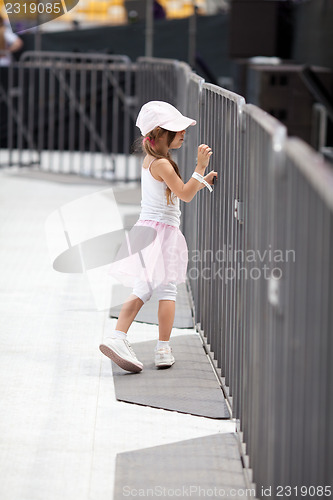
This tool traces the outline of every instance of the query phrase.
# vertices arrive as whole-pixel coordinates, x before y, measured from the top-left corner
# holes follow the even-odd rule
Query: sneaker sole
[[[167,368],[172,366],[175,362],[175,360],[171,361],[173,362],[166,362],[168,363],[164,362],[163,364],[163,362],[155,364],[155,367],[158,368]]]
[[[136,364],[119,356],[116,352],[109,347],[103,344],[102,343],[99,347],[100,351],[106,356],[116,363],[118,366],[127,371],[138,373],[138,372],[142,371],[142,366]]]

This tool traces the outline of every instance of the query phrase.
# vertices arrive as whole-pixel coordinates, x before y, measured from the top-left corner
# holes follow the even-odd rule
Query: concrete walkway
[[[119,402],[115,397],[110,360],[100,354],[98,346],[103,336],[114,328],[116,320],[108,318],[108,311],[96,311],[89,283],[83,274],[61,274],[52,269],[45,233],[45,221],[52,212],[66,203],[111,186],[100,181],[74,179],[44,175],[32,170],[12,168],[0,171],[1,290],[0,377],[1,398],[0,415],[0,500],[112,500],[114,491],[117,454],[219,434],[231,434],[235,432],[235,422],[231,420],[217,420]],[[158,325],[134,323],[129,331],[129,340],[133,343],[158,337]],[[123,204],[122,209],[133,215],[138,210],[137,206]],[[114,185],[114,191],[128,190],[128,185]],[[184,330],[174,329],[173,335],[184,335]],[[246,483],[237,483],[241,488]]]

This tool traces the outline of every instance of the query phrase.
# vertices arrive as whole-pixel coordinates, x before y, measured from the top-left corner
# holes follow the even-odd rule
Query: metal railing
[[[138,177],[137,171],[133,171],[129,156],[134,137],[135,104],[134,83],[135,67],[127,56],[96,54],[41,52],[24,52],[17,63],[0,68],[0,137],[1,165],[29,165],[38,164],[42,169],[54,172],[71,173],[122,180]],[[115,173],[119,155],[123,155],[121,172]]]
[[[214,151],[210,167],[218,172],[218,179],[212,194],[202,189],[189,205],[182,203],[182,226],[189,248],[188,278],[194,301],[196,325],[219,367],[223,386],[246,445],[246,459],[252,472],[258,498],[266,498],[262,488],[271,488],[271,497],[290,496],[318,497],[332,486],[333,454],[333,407],[332,403],[333,373],[330,360],[333,355],[332,319],[333,279],[332,257],[333,241],[333,173],[322,157],[300,140],[288,138],[286,128],[274,118],[255,106],[246,104],[243,97],[204,82],[181,63],[164,60],[142,59],[138,61],[140,71],[156,76],[145,81],[144,94],[137,96],[140,103],[152,98],[167,100],[198,121],[199,126],[188,128],[185,143],[177,159],[185,182],[189,179],[195,167],[197,145],[207,142]],[[173,82],[168,89],[164,84],[168,81]]]
[[[128,180],[131,176],[128,153],[131,140],[138,134],[134,126],[137,109],[148,100],[161,99],[177,106],[180,110],[198,121],[198,127],[189,127],[184,145],[177,157],[184,182],[189,179],[195,167],[197,146],[204,142],[212,146],[214,152],[209,169],[218,171],[218,179],[211,194],[206,189],[200,191],[190,204],[181,203],[182,226],[189,248],[188,281],[194,301],[196,326],[219,368],[223,388],[246,446],[245,458],[252,472],[258,498],[266,498],[261,488],[272,488],[271,497],[288,496],[292,498],[328,496],[320,493],[320,487],[331,487],[333,464],[333,406],[332,401],[333,373],[331,359],[333,355],[332,317],[333,173],[321,157],[300,140],[288,138],[286,129],[281,123],[255,106],[246,104],[243,97],[205,82],[185,64],[176,61],[140,58],[134,65],[126,58],[99,55],[30,53],[5,73],[0,70],[1,113],[6,109],[5,125],[1,114],[0,127],[7,134],[5,144],[0,132],[1,156],[8,150],[8,164],[38,161],[41,168]]]

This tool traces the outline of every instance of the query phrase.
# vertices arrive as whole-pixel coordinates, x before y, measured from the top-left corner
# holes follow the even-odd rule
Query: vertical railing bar
[[[107,127],[108,105],[108,81],[106,75],[106,63],[104,63],[102,71],[102,93],[101,116],[101,135],[103,143],[107,145]],[[106,163],[106,155],[102,153],[102,172],[107,172]]]
[[[27,125],[28,131],[31,135],[33,143],[35,143],[34,136],[35,111],[35,77],[36,69],[33,63],[30,63],[28,71],[28,76],[29,74],[28,81],[29,81],[28,88],[28,114]],[[40,161],[40,157],[38,154],[38,158]],[[21,61],[20,64],[24,65]]]
[[[96,109],[97,103],[96,99],[97,95],[97,70],[92,64],[90,73],[91,77],[90,82],[90,122],[92,125],[94,130],[96,130]],[[97,173],[95,169],[96,161],[96,156],[95,152],[96,150],[95,146],[96,144],[91,133],[90,136],[90,146],[89,150],[90,156],[90,166],[89,175],[95,177]]]
[[[45,101],[45,81],[44,77],[45,73],[45,69],[43,65],[39,69],[38,95],[39,96],[38,103],[39,103],[38,110],[38,153],[40,157],[43,150],[43,145],[44,123]]]
[[[69,106],[69,133],[68,152],[68,156],[69,166],[68,171],[71,173],[75,173],[75,163],[76,159],[75,152],[75,146],[74,142],[76,126],[75,119],[76,114],[75,113],[75,108],[74,101],[70,99]],[[76,67],[75,60],[72,59],[70,66],[70,87],[74,90],[76,95],[76,79],[77,71]]]
[[[49,168],[52,172],[54,163],[55,149],[54,139],[55,133],[55,75],[51,70],[49,73],[49,107],[50,111],[49,115],[48,138],[48,150],[50,151],[49,160]]]
[[[13,108],[13,95],[11,91],[13,87],[13,79],[14,65],[10,65],[8,69],[8,127],[7,125],[8,131],[8,135],[7,137],[9,153],[9,166],[13,165],[13,115],[14,117]]]
[[[64,157],[64,138],[65,128],[64,124],[65,108],[65,93],[64,88],[61,82],[66,79],[66,72],[64,67],[59,65],[59,68],[57,68],[57,73],[59,84],[59,102],[58,125],[58,162],[60,170],[63,174],[66,172],[63,161]]]
[[[23,164],[22,155],[23,157],[23,129],[24,117],[23,98],[22,94],[25,88],[24,83],[24,77],[23,68],[21,64],[18,67],[18,123],[17,121],[18,129],[18,162],[21,167]]]
[[[79,120],[79,140],[80,160],[79,173],[84,175],[85,165],[85,145],[86,129],[83,120]],[[84,112],[86,112],[86,85],[87,85],[86,81],[87,73],[85,65],[82,65],[80,75],[80,105]]]
[[[125,93],[124,112],[124,144],[123,146],[125,158],[125,181],[129,181],[129,165],[130,143],[130,119],[129,108],[131,81],[131,77],[130,68],[127,63],[124,67],[125,89],[124,88]]]
[[[112,149],[113,153],[118,153],[118,127],[114,124],[118,124],[119,116],[119,99],[117,91],[116,91],[119,86],[119,71],[115,69],[113,73],[115,82],[115,86],[113,88],[113,102],[112,113],[113,117],[112,130]]]

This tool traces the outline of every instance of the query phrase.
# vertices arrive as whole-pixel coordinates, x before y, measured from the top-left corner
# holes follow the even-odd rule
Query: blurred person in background
[[[153,11],[154,19],[165,19],[166,17],[166,13],[162,5],[156,0],[154,0],[153,5]]]
[[[20,50],[23,46],[23,42],[17,35],[13,33],[9,25],[6,24],[4,19],[0,13],[0,66],[9,66],[12,61],[12,53]]]

